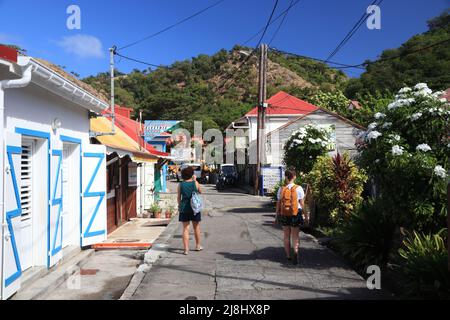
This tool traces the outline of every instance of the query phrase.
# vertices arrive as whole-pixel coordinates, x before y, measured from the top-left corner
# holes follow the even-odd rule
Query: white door
[[[154,201],[153,200],[154,178],[155,180],[154,174],[155,164],[151,163],[144,163],[144,168],[143,166],[144,174],[144,208],[145,210],[149,210]]]
[[[21,135],[7,132],[6,137],[4,155],[5,153],[4,182],[5,191],[4,196],[3,231],[2,243],[3,253],[2,286],[2,299],[7,299],[20,289],[20,278],[22,273],[22,269],[19,254],[19,250],[21,242],[20,228],[22,211],[21,208],[20,191],[21,179],[21,155],[22,151],[21,144]]]
[[[83,145],[82,170],[82,206],[81,231],[82,247],[98,243],[104,241],[106,238],[107,215],[106,208],[106,148],[102,145]]]
[[[48,254],[48,267],[54,266],[62,257],[62,227],[61,220],[63,195],[62,188],[62,160],[63,156],[62,152],[62,142],[58,139],[54,138],[51,143],[52,151],[51,149],[50,176],[50,205],[49,228],[49,242],[50,246]]]
[[[19,255],[21,262],[22,270],[25,271],[33,266],[33,216],[32,212],[33,190],[33,157],[35,146],[35,141],[32,139],[23,139],[22,142],[21,169],[21,182],[20,186],[21,206],[22,211],[21,216],[21,246],[19,251]]]
[[[70,244],[70,240],[71,231],[70,233],[71,221],[71,209],[72,204],[70,200],[72,197],[72,193],[69,175],[71,174],[70,157],[70,146],[64,145],[63,149],[62,172],[62,186],[63,199],[62,210],[62,222],[63,240],[62,244],[64,249],[66,247]]]

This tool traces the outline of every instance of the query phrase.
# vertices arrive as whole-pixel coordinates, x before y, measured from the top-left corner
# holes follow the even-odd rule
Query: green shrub
[[[450,298],[450,274],[448,270],[448,253],[445,244],[445,228],[435,235],[425,235],[417,232],[409,233],[403,244],[403,248],[398,249],[400,256],[405,260],[402,269],[408,280],[406,284],[407,293],[411,295],[429,298]]]
[[[359,169],[350,159],[348,154],[342,155],[338,154],[333,158],[326,156],[319,157],[311,172],[308,175],[306,179],[311,186],[314,197],[317,204],[321,210],[329,214],[329,220],[335,225],[348,220],[351,214],[357,210],[362,201],[362,194],[367,177],[364,171]]]
[[[300,175],[308,173],[312,168],[316,160],[320,156],[325,155],[330,148],[332,143],[331,138],[331,129],[322,128],[314,124],[309,124],[294,132],[287,142],[284,148],[285,153],[284,157],[284,161],[287,167],[293,167]]]
[[[446,100],[441,98],[442,92],[433,92],[422,82],[413,88],[404,88],[399,91],[394,101],[382,111],[374,115],[373,121],[359,142],[360,164],[376,182],[379,193],[392,208],[393,218],[396,224],[411,230],[427,233],[435,233],[446,226],[447,179],[449,168],[450,142],[448,133],[450,116],[449,104]]]
[[[335,243],[338,250],[344,257],[348,258],[357,269],[363,273],[369,265],[375,265],[384,266],[387,262],[389,258],[393,243],[393,237],[395,228],[388,215],[382,213],[386,210],[381,202],[369,201],[362,205],[361,209],[356,213],[352,214],[347,222],[338,228],[339,231]]]

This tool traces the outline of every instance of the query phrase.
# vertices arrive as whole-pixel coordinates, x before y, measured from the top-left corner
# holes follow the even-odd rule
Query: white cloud
[[[58,45],[63,48],[66,52],[77,55],[82,58],[102,58],[106,55],[103,50],[103,46],[100,40],[94,36],[78,34],[78,35],[63,37],[61,41],[58,42]]]

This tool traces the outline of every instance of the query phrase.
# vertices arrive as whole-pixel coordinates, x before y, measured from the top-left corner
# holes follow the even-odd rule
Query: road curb
[[[142,282],[145,276],[151,269],[154,263],[155,263],[163,256],[168,252],[168,247],[167,243],[173,236],[179,225],[177,217],[174,217],[164,231],[160,235],[147,252],[144,257],[144,262],[138,268],[134,274],[127,287],[119,299],[120,300],[130,300],[135,293],[139,286]]]

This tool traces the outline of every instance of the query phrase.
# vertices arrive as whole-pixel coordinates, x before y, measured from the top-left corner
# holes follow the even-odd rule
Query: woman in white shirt
[[[288,261],[289,260],[293,260],[294,265],[298,263],[299,241],[299,235],[300,227],[304,222],[303,216],[304,200],[305,196],[303,188],[295,184],[296,175],[294,171],[288,170],[285,172],[286,182],[286,186],[279,189],[277,197],[278,200],[276,210],[278,220],[283,227],[284,235],[284,246]],[[291,249],[293,249],[293,257],[291,254]]]

